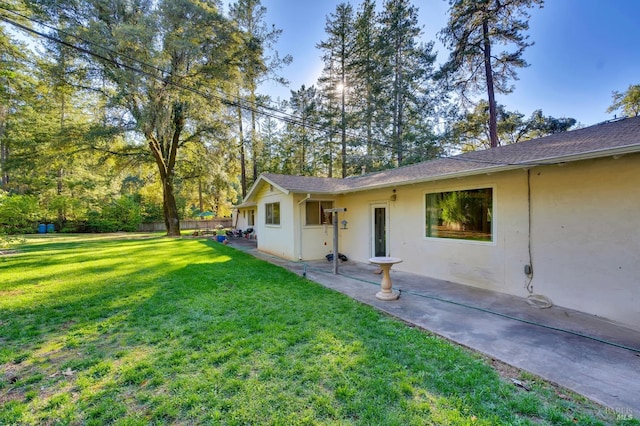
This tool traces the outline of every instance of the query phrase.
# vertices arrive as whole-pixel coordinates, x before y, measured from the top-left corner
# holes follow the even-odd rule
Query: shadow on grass
[[[391,319],[351,299],[306,280],[286,270],[211,241],[160,239],[148,241],[107,242],[51,246],[25,255],[9,269],[31,267],[35,272],[1,288],[5,291],[29,290],[0,303],[0,338],[4,348],[0,354],[0,363],[13,382],[0,386],[0,423],[40,423],[54,418],[67,423],[105,424],[120,421],[127,424],[168,423],[286,424],[341,423],[368,424],[516,424],[544,417],[569,425],[573,419],[562,405],[547,407],[535,397],[520,392],[500,381],[496,373],[474,356],[435,337]],[[0,276],[12,272],[1,267]],[[35,276],[41,284],[29,284]]]

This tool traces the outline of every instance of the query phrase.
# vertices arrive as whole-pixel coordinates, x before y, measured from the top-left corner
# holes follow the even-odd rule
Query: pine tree
[[[525,49],[532,44],[524,34],[529,28],[528,20],[530,16],[527,9],[537,4],[542,8],[543,0],[450,0],[450,16],[447,26],[440,33],[441,41],[451,50],[450,59],[442,66],[442,74],[450,79],[463,98],[467,98],[467,92],[475,93],[485,89],[488,97],[489,117],[490,147],[498,146],[497,113],[496,93],[510,93],[513,89],[508,82],[517,78],[516,69],[527,66],[527,62],[522,57]],[[498,44],[516,48],[513,52],[504,51],[497,53],[493,50]]]
[[[341,173],[343,178],[347,176],[347,155],[348,143],[347,139],[348,117],[348,99],[353,98],[355,92],[351,85],[352,67],[352,60],[354,48],[353,41],[353,9],[351,5],[346,3],[340,3],[336,8],[335,12],[328,16],[325,26],[325,31],[328,39],[319,43],[317,47],[322,51],[322,58],[324,62],[323,74],[319,82],[328,100],[329,114],[335,114],[331,110],[334,105],[338,106],[338,127],[340,131],[340,143],[341,149],[340,153]]]
[[[422,31],[418,24],[417,8],[411,5],[410,0],[386,0],[381,18],[382,25],[381,36],[381,56],[384,67],[385,94],[389,102],[388,106],[391,116],[391,122],[388,126],[388,133],[397,166],[405,164],[405,156],[408,145],[420,146],[424,143],[430,144],[418,134],[429,129],[429,125],[423,121],[434,115],[433,98],[430,94],[433,74],[433,67],[436,57],[433,51],[433,43],[418,43]]]
[[[259,107],[257,90],[259,85],[268,80],[272,80],[284,85],[289,83],[277,75],[278,70],[292,61],[292,57],[288,55],[281,58],[274,47],[283,31],[274,27],[269,28],[265,22],[265,18],[267,9],[261,5],[261,0],[239,0],[231,5],[230,12],[231,18],[240,31],[241,45],[237,55],[240,71],[240,83],[238,92],[238,100],[243,99],[242,90],[247,92],[246,98],[250,107],[249,111],[250,119],[250,153],[252,165],[252,178],[254,182],[259,173],[259,160],[263,148],[257,130],[257,111]],[[246,193],[247,181],[245,169],[245,162],[244,137],[242,129],[242,113],[238,108],[239,132],[242,176],[241,181],[243,197]]]

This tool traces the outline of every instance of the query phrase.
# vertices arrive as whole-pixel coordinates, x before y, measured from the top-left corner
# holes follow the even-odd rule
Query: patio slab
[[[340,292],[398,318],[500,361],[531,373],[558,385],[571,390],[607,407],[625,418],[640,419],[640,332],[625,327],[588,314],[556,306],[544,310],[528,304],[526,299],[399,271],[390,270],[394,289],[400,291],[400,299],[392,301],[382,301],[375,297],[380,288],[380,276],[374,273],[378,268],[374,265],[349,261],[339,263],[339,275],[332,275],[332,264],[326,261],[292,262],[257,251],[255,245],[231,242],[232,246],[290,270],[324,286]]]

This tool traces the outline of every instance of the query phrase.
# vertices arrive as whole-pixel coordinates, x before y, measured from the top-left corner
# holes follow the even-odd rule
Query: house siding
[[[298,194],[294,199],[294,208],[296,211],[296,226],[299,231],[296,243],[297,251],[296,260],[312,260],[321,259],[333,251],[333,229],[332,225],[306,225],[306,210],[305,201],[306,195]],[[320,201],[333,201],[335,207],[341,207],[340,202],[341,197],[316,194],[309,194],[309,200]],[[341,216],[339,220],[343,220]]]
[[[348,208],[337,220],[348,220],[348,229],[339,229],[339,251],[353,261],[366,262],[373,255],[372,206],[385,206],[387,214],[388,255],[404,259],[392,269],[500,292],[526,297],[532,292],[548,297],[554,304],[606,318],[640,331],[640,155],[637,140],[640,129],[639,117],[480,152],[464,154],[453,159],[440,159],[406,167],[343,180],[274,175],[260,179],[250,193],[249,201],[257,203],[258,249],[290,260],[318,260],[332,251],[333,235],[331,227],[305,225],[304,200],[309,192],[311,199],[333,199],[336,207]],[[488,188],[493,189],[492,242],[478,242],[425,237],[425,193]],[[281,202],[281,225],[265,226],[265,203]],[[527,264],[533,267],[533,276],[524,274]]]
[[[611,157],[590,161],[532,170],[532,250],[534,266],[534,290],[551,298],[556,304],[597,315],[627,324],[636,329],[640,329],[640,153],[615,159]]]
[[[422,184],[398,186],[395,193],[396,200],[392,201],[392,190],[383,190],[351,195],[347,204],[350,220],[349,231],[358,236],[342,243],[346,254],[355,260],[366,262],[371,255],[372,249],[371,220],[370,205],[386,203],[388,211],[389,255],[403,259],[403,263],[396,265],[395,269],[478,287],[523,295],[526,283],[523,271],[524,264],[528,262],[526,234],[526,196],[521,195],[526,186],[526,171],[517,171],[494,176],[449,180]],[[493,242],[476,242],[425,237],[425,193],[479,188],[490,187],[494,189]]]
[[[533,292],[548,297],[554,304],[604,317],[640,330],[640,179],[638,175],[640,155],[634,153],[615,160],[611,157],[562,165],[535,167],[530,170],[531,211],[531,243],[529,237],[529,187],[526,169],[488,175],[396,187],[396,201],[391,201],[392,190],[388,189],[349,194],[342,203],[349,210],[344,215],[349,222],[349,230],[340,230],[340,250],[356,261],[367,262],[371,255],[371,205],[387,203],[390,255],[404,260],[393,269],[519,296],[528,296],[527,284],[531,284]],[[491,186],[494,190],[493,242],[485,243],[424,237],[425,193],[478,188]],[[527,264],[533,265],[533,280],[523,272]]]
[[[259,192],[257,196],[258,203],[256,218],[256,224],[258,239],[258,249],[265,252],[281,257],[289,259],[294,259],[296,249],[295,244],[291,243],[295,241],[295,212],[292,194],[286,194],[268,185],[264,185]],[[280,225],[266,225],[265,204],[280,202]]]

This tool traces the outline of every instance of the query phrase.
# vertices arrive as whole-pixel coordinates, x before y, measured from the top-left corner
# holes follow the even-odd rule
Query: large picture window
[[[492,241],[492,221],[493,191],[491,187],[482,189],[466,190],[426,194],[426,212],[425,237],[457,239],[479,241]]]
[[[265,204],[265,223],[268,225],[280,225],[280,202],[270,203]]]
[[[327,218],[325,213],[325,209],[333,209],[333,201],[306,201],[306,225],[311,225],[332,224],[332,214]]]

